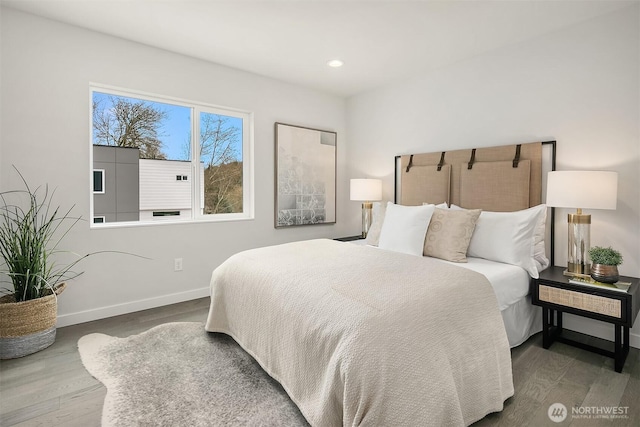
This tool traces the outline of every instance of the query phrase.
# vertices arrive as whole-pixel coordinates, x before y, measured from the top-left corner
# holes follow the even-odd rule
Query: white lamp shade
[[[590,209],[616,209],[617,201],[617,186],[618,176],[617,172],[603,171],[553,171],[548,173],[547,184],[546,205],[554,207]]]
[[[382,199],[382,181],[379,179],[350,179],[350,200],[355,201],[378,201]]]

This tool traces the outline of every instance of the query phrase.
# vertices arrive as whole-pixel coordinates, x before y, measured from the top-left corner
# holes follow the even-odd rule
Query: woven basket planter
[[[0,359],[10,359],[25,356],[41,350],[51,345],[55,341],[57,313],[57,297],[65,288],[67,284],[63,283],[55,286],[54,293],[44,297],[16,303],[12,294],[0,298]]]

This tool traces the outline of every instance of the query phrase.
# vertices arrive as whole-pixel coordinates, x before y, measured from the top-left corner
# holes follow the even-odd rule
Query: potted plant
[[[0,299],[0,359],[8,359],[24,356],[46,348],[54,342],[56,333],[57,305],[57,296],[64,290],[65,281],[78,276],[72,269],[78,262],[92,254],[76,256],[59,248],[60,243],[69,232],[82,218],[71,216],[71,209],[63,210],[53,205],[52,201],[55,191],[50,192],[48,186],[31,189],[22,175],[17,171],[24,185],[24,189],[0,192],[0,254],[2,258],[0,268],[3,283],[10,283],[14,289],[2,289],[7,294]],[[63,258],[73,257],[69,262]]]
[[[589,255],[592,262],[591,271],[591,276],[594,280],[605,283],[614,283],[618,281],[619,277],[617,266],[623,262],[623,258],[619,251],[612,249],[611,247],[605,248],[596,246],[589,249]]]

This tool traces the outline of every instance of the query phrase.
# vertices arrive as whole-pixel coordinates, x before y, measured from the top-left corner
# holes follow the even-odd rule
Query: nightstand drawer
[[[618,299],[606,297],[568,290],[539,284],[539,300],[558,305],[608,316],[618,319],[623,319],[622,301]]]

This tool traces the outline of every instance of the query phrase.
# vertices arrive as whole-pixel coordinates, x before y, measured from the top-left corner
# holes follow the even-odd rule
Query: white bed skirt
[[[531,296],[526,296],[501,311],[510,347],[513,348],[518,346],[525,342],[528,338],[542,330],[542,312],[541,307],[531,305]]]

